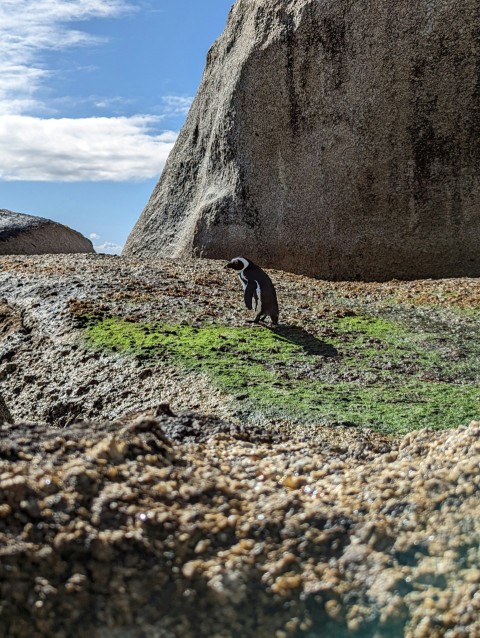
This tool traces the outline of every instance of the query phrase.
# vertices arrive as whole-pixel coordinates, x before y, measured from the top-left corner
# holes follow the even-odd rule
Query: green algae
[[[386,378],[391,378],[392,369],[405,376],[428,377],[430,381],[462,383],[480,381],[480,372],[478,364],[480,360],[480,341],[478,337],[478,326],[462,326],[459,330],[452,329],[451,318],[445,318],[443,311],[431,314],[422,322],[408,318],[393,320],[372,316],[347,317],[337,320],[335,325],[338,335],[334,342],[338,347],[349,344],[343,364],[351,369],[375,371]]]
[[[422,427],[444,428],[458,426],[480,416],[480,394],[475,349],[455,367],[456,362],[446,360],[442,353],[443,341],[437,348],[434,334],[413,331],[407,324],[380,317],[352,316],[333,320],[333,336],[325,342],[294,326],[277,328],[212,325],[195,326],[174,324],[130,322],[120,318],[92,319],[86,329],[86,341],[92,347],[109,349],[152,360],[169,360],[185,371],[204,372],[212,382],[230,396],[238,414],[250,422],[283,419],[296,422],[352,425],[398,434]]]

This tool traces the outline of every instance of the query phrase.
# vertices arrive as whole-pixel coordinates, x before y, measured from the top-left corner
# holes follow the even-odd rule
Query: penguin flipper
[[[256,282],[250,281],[247,285],[244,292],[244,299],[246,307],[251,311],[253,307],[253,299],[255,299],[255,310],[258,302],[258,298],[256,288]]]

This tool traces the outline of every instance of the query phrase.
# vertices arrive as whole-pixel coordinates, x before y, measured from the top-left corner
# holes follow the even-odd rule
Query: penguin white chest
[[[244,292],[248,284],[248,281],[244,275],[242,270],[242,272],[239,273],[239,278],[241,282]]]
[[[261,289],[259,284],[257,280],[255,280],[256,288],[256,294],[257,298],[256,301],[255,310],[257,310],[259,308],[261,308]]]

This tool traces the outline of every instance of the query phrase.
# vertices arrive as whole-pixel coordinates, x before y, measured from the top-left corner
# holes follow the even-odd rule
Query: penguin
[[[264,320],[267,315],[271,318],[272,324],[276,325],[278,321],[279,310],[275,288],[269,276],[258,266],[248,259],[241,257],[236,257],[229,262],[226,267],[237,271],[244,290],[244,299],[246,307],[251,310],[253,309],[256,313],[253,323],[258,323]]]

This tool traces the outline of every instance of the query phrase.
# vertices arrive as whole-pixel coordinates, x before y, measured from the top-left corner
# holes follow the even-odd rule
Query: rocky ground
[[[246,325],[238,283],[219,261],[139,261],[97,256],[4,257],[0,263],[0,341],[1,415],[16,423],[2,426],[0,446],[0,622],[6,636],[209,636],[302,637],[335,636],[480,637],[480,511],[479,470],[480,446],[478,356],[480,281],[469,279],[375,284],[320,282],[280,272],[272,273],[279,291],[282,325],[277,331]]]

